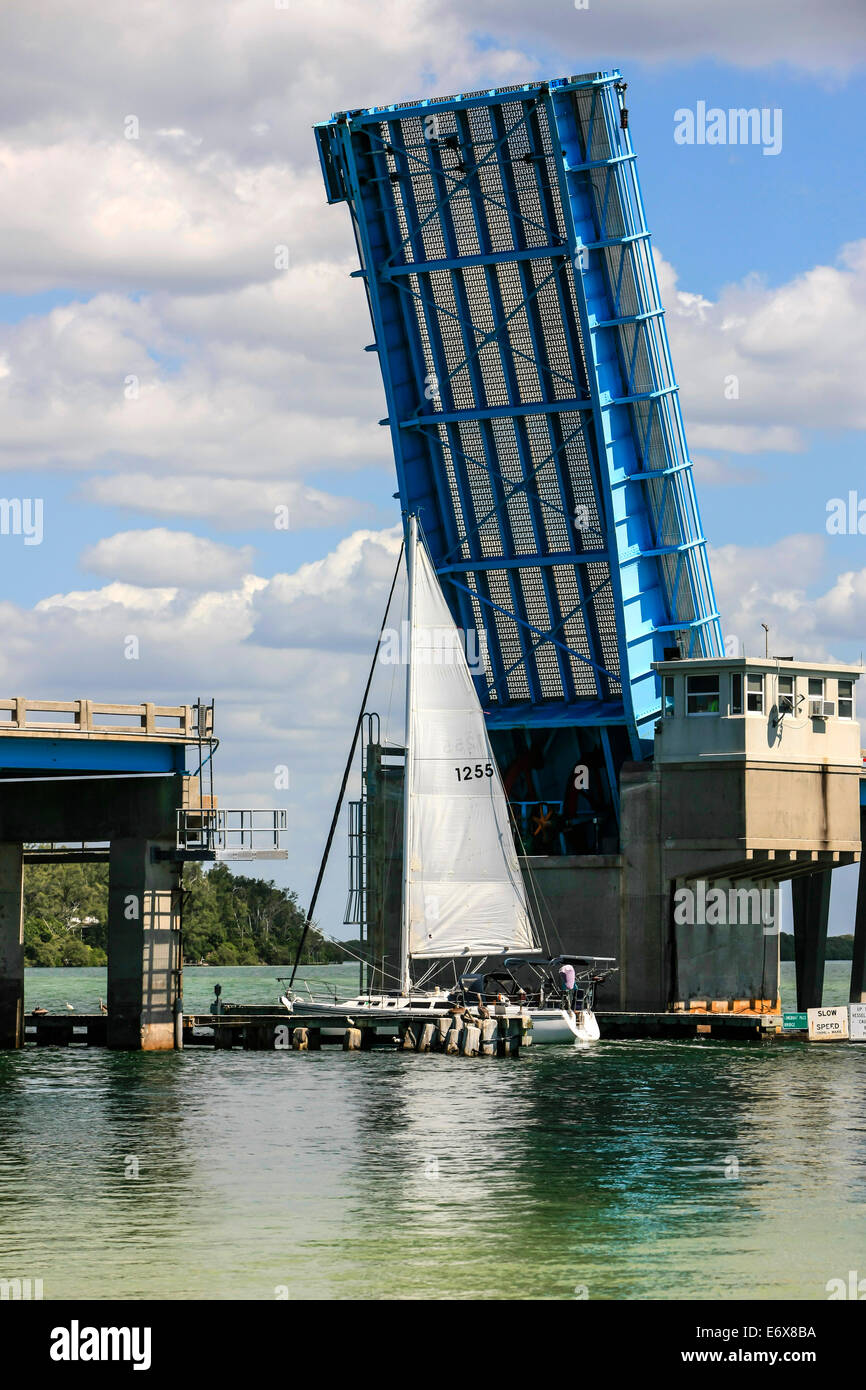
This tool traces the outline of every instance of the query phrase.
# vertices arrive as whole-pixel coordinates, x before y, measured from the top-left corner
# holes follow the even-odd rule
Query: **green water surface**
[[[54,1048],[0,1054],[0,1278],[42,1278],[45,1298],[353,1298],[826,1299],[828,1280],[866,1273],[866,1045],[707,1041],[607,1042],[580,1048],[529,1048],[517,1059],[473,1061],[436,1055],[210,1051],[144,1055]],[[27,1006],[95,1012],[106,985],[102,970],[29,970]],[[185,971],[185,1006],[204,1010],[219,979],[226,998],[262,1003],[276,997],[278,967]],[[845,1001],[849,964],[828,962],[825,1003]],[[309,979],[355,988],[354,967],[306,970]],[[793,966],[784,966],[783,998],[790,1008]]]

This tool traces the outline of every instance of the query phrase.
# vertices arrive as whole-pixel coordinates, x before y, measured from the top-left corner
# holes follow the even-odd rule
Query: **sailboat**
[[[414,515],[409,520],[407,550],[409,647],[407,667],[400,977],[395,992],[372,992],[341,1001],[302,1001],[288,991],[280,1001],[290,1010],[297,1005],[305,1013],[358,1013],[387,1016],[466,1006],[508,1014],[530,1013],[534,1044],[598,1040],[599,1028],[593,1010],[595,984],[615,965],[609,958],[543,955],[515,845],[509,806],[461,639]],[[412,978],[423,974],[426,962],[454,962],[454,988],[423,990]],[[491,955],[501,962],[486,973],[483,966]]]

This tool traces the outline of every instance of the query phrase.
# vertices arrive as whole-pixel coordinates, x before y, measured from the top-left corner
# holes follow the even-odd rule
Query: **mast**
[[[401,990],[405,995],[409,994],[411,985],[409,956],[409,926],[410,904],[409,881],[411,814],[412,719],[414,698],[414,665],[413,656],[415,613],[415,578],[417,543],[417,517],[413,514],[409,518],[409,534],[407,548],[407,599],[408,641],[406,689],[403,832],[402,892],[400,962]]]

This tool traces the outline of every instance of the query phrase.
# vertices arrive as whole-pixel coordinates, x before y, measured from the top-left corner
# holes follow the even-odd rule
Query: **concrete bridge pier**
[[[1,842],[0,847],[0,1049],[23,1047],[24,1029],[23,875],[23,847],[21,843]]]
[[[154,860],[152,850],[173,850],[173,841],[124,838],[111,841],[109,868],[108,959],[108,1047],[130,1050],[170,1050],[176,1046],[175,1013],[181,993],[181,865],[167,860]]]
[[[822,1001],[832,877],[832,870],[805,875],[792,879],[792,895],[797,1001],[797,1009],[801,1011],[821,1006]]]

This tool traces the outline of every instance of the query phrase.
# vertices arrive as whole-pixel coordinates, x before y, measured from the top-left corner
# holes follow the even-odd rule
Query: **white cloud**
[[[187,589],[227,588],[240,581],[252,566],[253,552],[251,547],[235,548],[184,532],[153,528],[148,530],[122,532],[103,539],[87,549],[81,557],[81,567],[95,573],[117,576],[121,582],[147,586],[175,586]]]
[[[475,31],[507,32],[513,42],[531,43],[536,52],[545,42],[556,50],[585,55],[612,55],[621,67],[627,59],[670,65],[704,58],[749,69],[781,64],[816,73],[846,74],[866,60],[866,30],[861,12],[852,0],[824,0],[821,5],[791,4],[789,0],[728,0],[723,8],[681,0],[656,0],[649,6],[642,0],[618,0],[614,6],[592,1],[579,10],[570,0],[561,5],[526,5],[523,0],[475,0],[466,12]],[[586,59],[576,67],[572,57],[568,72],[591,69],[594,64]]]
[[[826,570],[836,553],[825,535],[791,535],[765,547],[750,547],[733,544],[710,548],[710,564],[726,637],[735,637],[749,655],[764,654],[764,635],[761,624],[769,624],[771,651],[776,654],[792,654],[798,659],[855,661],[866,646],[866,569],[843,571],[826,588]]]
[[[0,143],[0,163],[4,172],[3,222],[0,226],[0,290],[34,292],[62,284],[80,289],[115,285],[140,289],[154,286],[207,289],[273,278],[276,244],[290,244],[300,259],[319,223],[317,242],[328,237],[318,179],[309,169],[301,175],[286,164],[240,168],[218,154],[194,156],[181,166],[123,137],[88,144],[72,137],[49,146]]]
[[[111,608],[130,613],[144,614],[152,617],[163,614],[170,609],[177,595],[176,588],[141,587],[133,583],[115,581],[99,589],[85,590],[73,590],[49,596],[37,602],[34,611],[39,614],[55,610],[65,610],[80,615],[100,614]]]
[[[255,598],[257,640],[267,645],[354,649],[371,652],[382,620],[380,593],[387,592],[394,571],[402,533],[400,526],[384,532],[357,531],[342,541],[327,557],[304,565],[294,574],[277,575]]]
[[[5,59],[0,108],[0,166],[4,171],[3,217],[0,221],[0,288],[37,290],[52,286],[146,288],[158,285],[204,290],[265,280],[274,275],[274,244],[287,244],[295,262],[316,259],[351,244],[347,220],[332,217],[323,197],[312,126],[338,109],[427,92],[434,67],[437,81],[456,91],[477,80],[511,80],[530,60],[502,43],[490,48],[474,38],[463,12],[437,0],[381,0],[374,15],[353,0],[294,0],[283,10],[269,0],[227,0],[217,10],[204,0],[142,4],[129,11],[106,0],[80,0],[73,11],[60,0],[43,0],[38,14],[0,12],[0,39]]]
[[[216,696],[216,731],[222,743],[216,761],[216,786],[222,805],[285,805],[289,815],[289,863],[276,872],[303,892],[308,892],[337,788],[399,548],[398,530],[360,532],[346,538],[329,556],[269,581],[252,575],[232,586],[224,568],[217,576],[218,587],[203,591],[114,581],[100,588],[53,594],[30,608],[0,600],[0,691],[25,691],[33,698],[68,698],[77,692],[100,701],[186,703],[199,696]],[[389,686],[400,670],[391,665],[374,684],[372,707],[393,713],[390,727],[383,717],[384,730],[399,739],[400,694]],[[335,902],[343,897],[343,844],[338,844],[334,858]],[[290,769],[289,793],[274,791],[274,768],[283,763]],[[129,635],[138,637],[138,659],[127,659]]]
[[[296,660],[308,673],[309,663],[332,666],[344,675],[356,652],[372,653],[400,547],[401,527],[380,531],[361,530],[348,535],[325,557],[268,579],[247,572],[250,553],[184,533],[160,529],[122,533],[100,542],[81,558],[88,568],[121,576],[98,588],[73,590],[48,596],[28,610],[7,602],[1,619],[9,639],[0,655],[0,671],[7,673],[9,643],[25,642],[14,658],[22,686],[55,686],[59,670],[72,684],[87,676],[89,686],[103,679],[112,689],[139,681],[139,668],[123,661],[116,633],[129,630],[139,635],[148,656],[148,680],[174,691],[203,680],[224,693],[245,689],[282,699],[306,676],[293,674]]]
[[[785,0],[729,0],[721,24],[717,10],[684,0],[624,0],[579,11],[567,3],[529,7],[519,0],[382,0],[375,8],[349,0],[293,0],[282,10],[270,0],[224,0],[216,15],[210,0],[156,1],[130,8],[104,0],[42,0],[37,9],[9,4],[0,11],[0,41],[5,58],[0,113],[3,214],[0,225],[0,288],[35,291],[53,286],[140,289],[169,286],[204,291],[270,279],[275,242],[288,244],[296,263],[341,254],[351,245],[348,223],[325,207],[311,127],[333,111],[524,80],[574,68],[573,52],[672,64],[706,56],[751,68],[786,62],[811,72],[845,73],[864,60],[864,26],[850,0],[825,0],[820,7],[792,6]],[[753,104],[768,104],[758,83]]]
[[[707,455],[697,454],[693,450],[691,454],[698,490],[704,486],[716,486],[731,487],[748,486],[760,480],[760,473],[755,469],[732,464]]]
[[[866,239],[843,246],[836,266],[818,265],[778,287],[768,287],[756,275],[724,288],[715,303],[680,291],[675,270],[657,251],[655,256],[690,444],[700,449],[752,453],[767,451],[795,452],[806,448],[806,432],[812,429],[863,429],[866,425],[866,402],[862,388],[862,363],[866,357]]]
[[[819,600],[818,615],[822,630],[827,638],[838,640],[852,640],[859,644],[859,651],[866,651],[866,569],[846,571],[839,574],[834,584]]]
[[[7,367],[0,384],[4,428],[0,440],[0,467],[104,468],[186,475],[193,473],[287,481],[323,466],[346,471],[374,463],[391,465],[387,436],[377,423],[384,410],[376,363],[360,349],[370,336],[362,287],[339,265],[296,268],[268,285],[195,298],[159,294],[136,301],[112,292],[0,327],[0,347]]]
[[[82,486],[81,494],[88,501],[150,514],[180,517],[196,517],[227,530],[274,529],[279,519],[281,529],[295,530],[344,524],[364,509],[364,505],[349,498],[339,498],[291,480],[285,482],[231,477],[167,476],[125,472],[89,478]],[[282,526],[283,508],[288,511],[288,527]]]

